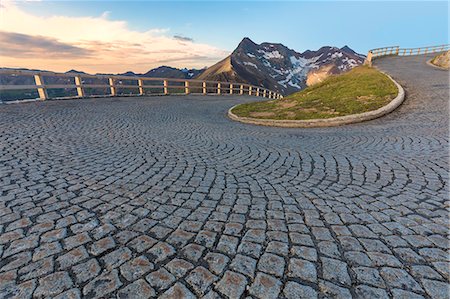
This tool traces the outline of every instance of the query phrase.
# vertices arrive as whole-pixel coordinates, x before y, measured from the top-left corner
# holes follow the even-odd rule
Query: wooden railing
[[[370,64],[376,58],[393,55],[400,56],[420,55],[423,54],[433,53],[446,51],[450,49],[450,44],[445,45],[433,46],[414,48],[401,48],[398,46],[392,46],[380,48],[373,49],[369,50],[365,63]]]
[[[276,92],[260,87],[243,83],[237,83],[213,81],[207,81],[192,79],[154,78],[149,77],[106,75],[93,75],[81,73],[61,73],[25,70],[13,69],[0,69],[0,75],[19,76],[29,76],[33,78],[35,84],[22,85],[0,84],[0,92],[10,90],[29,90],[36,89],[40,100],[44,100],[62,97],[53,97],[49,96],[48,90],[55,89],[62,89],[66,90],[71,89],[76,90],[75,96],[64,96],[64,98],[81,98],[94,97],[117,96],[139,96],[148,95],[191,94],[212,95],[210,94],[223,95],[248,95],[272,99],[279,99],[283,96]],[[63,84],[45,84],[45,77],[67,78]],[[93,95],[87,95],[86,91],[96,89],[96,90],[104,88],[110,92]],[[89,79],[91,81],[104,81],[104,83],[94,83],[88,84]],[[132,90],[128,93],[121,93],[120,90]],[[133,84],[125,84],[127,80],[135,83]]]

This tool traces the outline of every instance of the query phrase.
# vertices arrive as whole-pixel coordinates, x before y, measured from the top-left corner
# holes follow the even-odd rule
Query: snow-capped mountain
[[[268,88],[279,92],[286,95],[297,91],[309,85],[319,82],[329,75],[341,73],[363,63],[364,56],[355,52],[347,46],[341,48],[325,46],[316,51],[307,50],[301,54],[280,44],[267,43],[257,44],[252,41],[248,38],[244,38],[230,56],[207,69],[197,77],[200,79],[207,80],[216,80],[234,82],[244,82]]]

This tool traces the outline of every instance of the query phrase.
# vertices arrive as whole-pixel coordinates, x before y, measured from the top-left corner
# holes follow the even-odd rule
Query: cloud
[[[106,19],[110,16],[111,12],[112,11],[104,11],[101,15],[100,17],[104,19]]]
[[[40,57],[44,58],[53,59],[80,58],[90,56],[90,52],[86,49],[60,42],[53,38],[23,34],[19,33],[7,32],[0,31],[0,42],[1,48],[0,52],[2,56],[12,56],[20,58]]]
[[[194,41],[193,38],[181,36],[179,35],[174,35],[173,38],[180,41],[185,41],[192,42]]]
[[[0,56],[1,66],[8,67],[20,67],[48,69],[58,71],[63,71],[76,68],[88,72],[123,72],[127,71],[144,72],[151,68],[159,66],[162,61],[175,67],[201,67],[212,64],[224,58],[229,52],[210,45],[196,42],[191,38],[178,35],[170,35],[170,28],[149,28],[143,32],[130,29],[125,21],[107,19],[109,12],[96,17],[89,16],[75,17],[59,15],[44,17],[22,10],[12,2],[2,1],[2,15],[0,19],[0,30],[3,34],[0,40]]]

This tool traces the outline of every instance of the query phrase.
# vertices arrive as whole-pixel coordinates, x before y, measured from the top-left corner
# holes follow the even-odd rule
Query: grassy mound
[[[450,51],[448,51],[438,55],[431,60],[431,63],[435,65],[446,69],[450,69]]]
[[[293,94],[280,100],[274,100],[263,102],[258,102],[238,105],[231,111],[236,115],[243,117],[248,117],[264,119],[295,120],[331,118],[341,116],[361,113],[377,109],[389,103],[392,99],[396,97],[398,90],[394,83],[385,75],[373,68],[365,66],[359,66],[344,74],[332,76],[326,79],[321,83],[307,88],[302,91]]]

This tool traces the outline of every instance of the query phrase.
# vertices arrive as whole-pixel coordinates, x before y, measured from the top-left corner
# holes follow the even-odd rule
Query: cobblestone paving
[[[448,73],[426,66],[422,57],[380,59],[376,65],[390,73],[406,87],[408,98],[404,105],[387,117],[366,123],[336,128],[310,129],[285,129],[253,126],[230,121],[225,111],[236,103],[252,100],[239,97],[167,97],[72,100],[0,106],[0,163],[0,298],[113,298],[222,298],[448,298],[449,283],[448,198]]]

